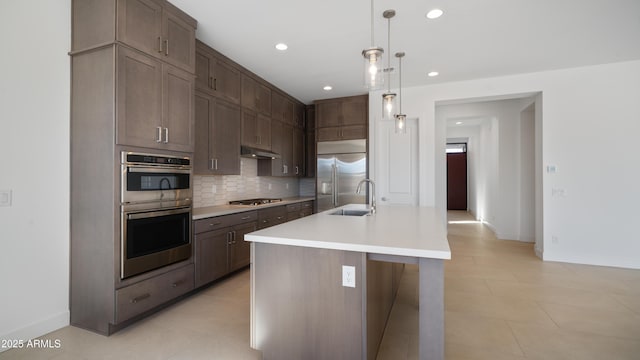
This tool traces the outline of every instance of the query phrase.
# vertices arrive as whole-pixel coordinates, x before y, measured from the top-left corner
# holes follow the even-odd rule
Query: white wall
[[[542,218],[535,220],[543,228],[537,233],[543,243],[535,245],[546,260],[640,268],[640,242],[634,225],[638,216],[636,205],[640,200],[640,193],[637,189],[637,180],[640,176],[635,141],[628,135],[640,133],[640,60],[610,64],[434,85],[403,89],[403,109],[408,116],[420,118],[420,204],[445,209],[446,199],[445,185],[446,171],[444,156],[435,157],[436,151],[444,155],[446,124],[435,121],[435,104],[440,101],[503,96],[511,94],[540,93],[540,103],[536,102],[536,132],[541,132],[541,158],[536,160],[538,168],[551,164],[557,165],[559,170],[556,174],[543,173],[540,183]],[[371,109],[380,109],[380,93],[370,93]],[[564,189],[566,196],[562,198],[551,197],[551,188]],[[551,242],[552,235],[558,239],[556,243]]]
[[[0,189],[10,189],[14,193],[11,207],[0,207],[0,294],[0,339],[27,339],[44,334],[69,323],[68,299],[69,281],[69,129],[70,63],[68,54],[70,41],[70,0],[54,1],[0,1],[0,32],[4,34],[2,66],[3,72],[0,84],[0,153],[3,159],[0,174]]]

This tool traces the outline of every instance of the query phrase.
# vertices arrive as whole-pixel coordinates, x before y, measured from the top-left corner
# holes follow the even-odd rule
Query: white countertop
[[[366,205],[351,204],[257,231],[245,235],[245,241],[297,246],[351,251],[391,255],[444,259],[451,259],[451,254],[444,224],[435,208],[407,206],[377,206],[377,213],[367,216],[347,216],[329,215],[339,209],[366,209]]]
[[[293,198],[283,198],[281,202],[278,202],[256,206],[250,205],[224,205],[205,207],[197,208],[193,208],[192,213],[192,219],[195,220],[212,217],[226,215],[243,212],[267,208],[270,207],[279,206],[308,201],[315,200],[315,197],[297,197]]]

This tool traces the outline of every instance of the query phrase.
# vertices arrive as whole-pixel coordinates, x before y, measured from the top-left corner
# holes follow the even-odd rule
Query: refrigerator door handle
[[[335,165],[334,168],[334,179],[333,183],[334,189],[333,193],[334,195],[334,207],[338,206],[338,191],[339,187],[338,180],[338,165]]]

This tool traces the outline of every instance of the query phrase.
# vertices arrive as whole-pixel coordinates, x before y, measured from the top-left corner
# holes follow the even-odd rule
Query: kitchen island
[[[245,235],[245,241],[252,241],[251,292],[251,346],[263,352],[264,359],[374,359],[397,288],[399,268],[395,264],[419,264],[419,359],[444,359],[444,282],[443,261],[452,258],[443,221],[434,208],[401,206],[380,206],[375,214],[361,216],[339,215],[334,213],[351,213],[366,209],[365,205],[349,205]],[[345,281],[352,284],[355,279],[355,287],[343,286]]]

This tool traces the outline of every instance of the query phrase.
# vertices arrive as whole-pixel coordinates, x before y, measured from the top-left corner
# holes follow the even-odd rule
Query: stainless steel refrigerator
[[[359,182],[367,177],[367,164],[366,139],[358,140],[330,141],[317,143],[317,174],[316,199],[318,212],[352,203],[365,204],[367,199],[368,187],[363,187],[361,194],[356,194],[356,189]]]

